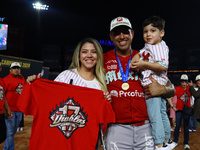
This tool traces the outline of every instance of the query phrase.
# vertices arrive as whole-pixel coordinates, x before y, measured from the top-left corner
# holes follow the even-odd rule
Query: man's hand
[[[13,112],[12,114],[11,110],[8,110],[7,114],[8,112],[8,117],[10,120],[13,116]]]
[[[149,77],[152,82],[152,84],[145,86],[144,89],[145,95],[146,95],[148,96],[144,99],[150,99],[148,98],[160,96],[163,94],[165,94],[166,91],[165,86],[161,85],[151,76]]]
[[[40,78],[41,77],[41,73],[37,74],[39,75],[32,75],[27,77],[26,82],[30,84],[32,84],[30,83],[36,80],[36,78]]]

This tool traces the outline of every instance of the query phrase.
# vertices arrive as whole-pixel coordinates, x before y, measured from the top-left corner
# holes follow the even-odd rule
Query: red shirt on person
[[[191,106],[191,94],[189,90],[189,86],[188,85],[186,89],[184,89],[180,86],[182,85],[178,86],[175,88],[176,91],[175,95],[177,95],[177,101],[176,108],[179,110],[183,110],[184,103],[186,106],[192,107]]]
[[[23,89],[23,85],[25,84],[25,80],[23,76],[21,75],[20,74],[18,78],[17,78],[13,75],[10,73],[9,75],[3,78],[3,79],[5,85],[5,89],[4,90],[5,92],[5,96],[6,98],[11,111],[15,111],[19,112],[20,111],[17,106],[18,99],[21,94]]]
[[[116,56],[114,50],[112,50],[105,53],[104,54],[104,67],[106,70],[106,80],[109,93],[112,95],[112,103],[111,103],[116,116],[116,123],[132,123],[135,125],[140,125],[144,124],[145,120],[149,120],[148,117],[146,104],[144,96],[143,88],[141,85],[140,79],[137,73],[133,71],[130,69],[129,71],[128,80],[127,82],[130,86],[128,90],[123,90],[121,86],[122,86],[123,83]],[[124,72],[125,74],[126,70],[127,64],[130,58],[130,55],[126,57],[118,56],[121,62]],[[135,50],[133,50],[132,55],[132,57],[139,52]]]
[[[3,114],[4,102],[3,94],[5,85],[2,78],[0,78],[0,114]]]

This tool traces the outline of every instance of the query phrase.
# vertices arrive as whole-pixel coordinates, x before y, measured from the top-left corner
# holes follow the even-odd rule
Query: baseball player
[[[154,150],[155,148],[154,141],[152,137],[151,131],[151,127],[149,121],[144,95],[144,90],[149,97],[154,96],[159,96],[165,93],[165,86],[159,84],[151,77],[152,84],[147,86],[143,91],[142,85],[141,87],[140,77],[137,72],[129,68],[132,57],[139,52],[131,48],[131,45],[134,34],[131,23],[128,18],[122,17],[117,17],[111,21],[110,28],[110,37],[115,45],[115,49],[108,52],[104,54],[104,67],[106,70],[106,79],[108,90],[112,96],[112,106],[116,116],[116,123],[109,126],[107,130],[106,139],[106,149],[118,149],[120,150],[125,149],[144,150],[142,149]],[[175,93],[173,85],[168,92],[168,97],[172,97]],[[150,93],[152,92],[151,87],[154,86],[154,94]]]

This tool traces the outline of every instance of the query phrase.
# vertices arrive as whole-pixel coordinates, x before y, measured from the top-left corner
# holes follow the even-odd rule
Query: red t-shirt
[[[0,114],[3,114],[4,102],[3,94],[5,85],[4,84],[2,77],[1,79],[0,77]]]
[[[104,54],[104,67],[106,70],[106,79],[108,90],[112,96],[112,106],[116,116],[116,122],[119,123],[134,123],[135,125],[139,125],[144,124],[144,120],[149,120],[148,117],[146,103],[144,97],[143,87],[141,85],[140,78],[137,73],[133,71],[130,68],[129,73],[128,80],[127,82],[130,86],[128,90],[123,90],[121,86],[122,86],[123,83],[116,56],[114,50],[112,50]],[[126,67],[129,60],[130,56],[124,57],[118,55],[125,73],[126,71]],[[139,53],[135,50],[133,50],[132,57],[136,54]]]
[[[5,96],[6,98],[11,111],[18,111],[16,112],[20,111],[17,107],[17,102],[20,95],[23,89],[23,85],[25,84],[25,80],[23,76],[20,75],[19,78],[14,77],[12,74],[9,74],[9,75],[3,78],[5,85]]]
[[[176,94],[177,96],[177,101],[176,108],[179,110],[183,110],[183,108],[184,104],[187,106],[191,107],[191,94],[189,90],[189,86],[187,86],[187,89],[184,89],[180,86],[179,86],[175,88],[176,92],[175,96]]]
[[[110,122],[115,122],[115,116],[111,106],[110,102],[106,101],[102,91],[63,83],[48,80],[44,79],[36,79],[31,85],[27,84],[24,87],[24,89],[18,103],[20,110],[27,115],[34,115],[34,118],[32,126],[32,130],[29,147],[30,150],[42,150],[46,149],[51,150],[61,149],[72,150],[77,150],[81,149],[94,150],[95,148],[98,136],[99,126],[101,123],[105,125]]]

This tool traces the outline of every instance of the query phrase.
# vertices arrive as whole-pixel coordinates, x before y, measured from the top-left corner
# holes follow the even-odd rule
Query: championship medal
[[[128,90],[129,88],[129,84],[127,83],[123,83],[121,87],[122,87],[123,90]]]
[[[126,68],[126,72],[124,73],[122,65],[120,60],[116,53],[116,49],[114,49],[114,51],[116,55],[117,60],[120,72],[122,77],[122,81],[124,82],[121,87],[122,87],[123,90],[128,90],[129,88],[129,84],[127,83],[129,74],[129,69],[130,71],[129,65],[131,61],[132,55],[132,49],[131,51],[131,55],[128,61]]]

